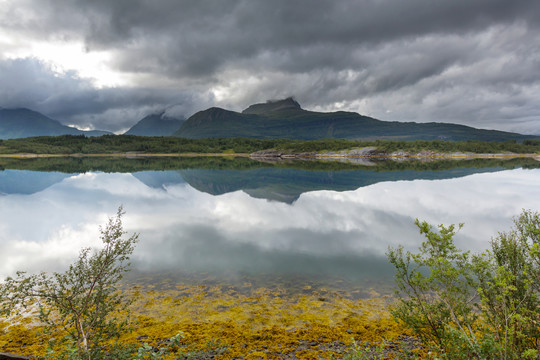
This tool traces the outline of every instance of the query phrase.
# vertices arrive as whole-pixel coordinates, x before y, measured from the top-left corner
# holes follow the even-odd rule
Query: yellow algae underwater
[[[207,285],[189,283],[169,283],[158,285],[150,279],[123,287],[133,302],[130,307],[131,330],[123,334],[119,340],[119,344],[132,344],[138,347],[145,343],[156,348],[163,346],[167,339],[181,332],[183,336],[180,346],[175,346],[169,358],[178,358],[178,354],[184,354],[188,358],[209,358],[213,356],[218,359],[278,359],[282,358],[317,359],[340,358],[342,353],[350,350],[351,342],[362,344],[367,342],[371,345],[395,342],[408,332],[395,322],[386,309],[388,298],[380,296],[372,299],[358,299],[358,291],[331,290],[310,285],[295,288],[274,286],[268,288],[253,286],[249,281],[240,284],[214,283]],[[49,339],[63,337],[60,332],[54,334],[43,332],[44,328],[27,319],[17,325],[3,326],[4,330],[0,335],[0,351],[36,356],[45,354]]]

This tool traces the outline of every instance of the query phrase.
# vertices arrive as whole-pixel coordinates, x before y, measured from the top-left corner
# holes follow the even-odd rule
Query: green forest
[[[471,141],[447,141],[439,140],[395,141],[389,140],[361,141],[337,139],[307,140],[273,139],[231,138],[191,139],[172,137],[150,137],[127,135],[106,135],[98,137],[87,137],[83,135],[63,135],[0,140],[0,154],[106,154],[128,153],[159,154],[185,154],[189,153],[206,154],[246,154],[266,150],[277,150],[286,153],[329,152],[366,147],[376,147],[375,154],[383,154],[399,151],[409,152],[430,151],[441,153],[463,152],[468,153],[540,153],[540,140],[526,140],[520,142],[513,140],[501,142]]]

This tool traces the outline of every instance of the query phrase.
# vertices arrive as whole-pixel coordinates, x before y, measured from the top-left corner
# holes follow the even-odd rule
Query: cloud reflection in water
[[[99,245],[98,228],[122,203],[127,213],[123,222],[127,232],[140,232],[140,241],[133,258],[134,267],[140,271],[189,271],[200,272],[293,275],[363,278],[390,278],[391,271],[383,255],[389,246],[403,245],[410,250],[416,248],[422,239],[414,225],[414,219],[418,218],[436,224],[465,222],[465,228],[457,235],[458,244],[473,250],[483,250],[492,236],[511,227],[511,217],[519,214],[522,208],[538,208],[540,197],[540,170],[515,170],[478,174],[455,179],[382,182],[350,191],[316,191],[303,193],[293,204],[254,198],[241,190],[216,196],[195,190],[173,172],[156,172],[156,176],[166,180],[147,187],[140,179],[151,183],[152,174],[118,174],[90,173],[71,176],[44,190],[28,195],[6,194],[0,198],[0,250],[3,260],[0,266],[0,276],[12,275],[16,270],[61,270],[76,257],[80,248]]]

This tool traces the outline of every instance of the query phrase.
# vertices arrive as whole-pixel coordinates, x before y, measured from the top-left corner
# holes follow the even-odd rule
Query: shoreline
[[[66,157],[76,158],[93,157],[116,157],[121,158],[123,157],[127,159],[134,158],[157,157],[249,157],[250,154],[234,154],[212,153],[129,153],[110,153],[82,154],[78,153],[74,154],[37,154],[29,153],[7,154],[0,154],[0,158],[18,158],[22,159],[31,158],[50,158],[55,157],[59,158]]]
[[[124,158],[128,159],[139,158],[164,157],[244,157],[256,160],[282,159],[291,160],[330,160],[353,159],[387,159],[392,160],[415,159],[426,160],[453,159],[457,160],[462,159],[493,158],[501,159],[522,158],[534,158],[540,162],[540,153],[528,153],[524,154],[512,153],[430,153],[423,152],[417,153],[396,152],[388,154],[354,153],[331,152],[327,153],[287,153],[275,151],[266,151],[251,154],[245,153],[137,153],[114,153],[108,154],[104,153],[88,154],[36,154],[32,153],[0,154],[0,158],[14,158],[19,159],[42,158],[61,158],[108,157]]]

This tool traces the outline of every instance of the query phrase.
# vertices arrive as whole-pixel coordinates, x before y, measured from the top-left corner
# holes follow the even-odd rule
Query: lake
[[[131,159],[54,158],[50,159],[2,159],[0,175],[0,276],[4,278],[18,271],[63,271],[75,258],[82,247],[100,246],[99,229],[121,204],[125,209],[124,227],[127,232],[140,233],[140,240],[132,257],[133,269],[130,279],[150,282],[166,278],[173,281],[254,281],[260,286],[285,282],[293,286],[310,283],[332,287],[356,287],[385,293],[392,280],[393,270],[384,257],[388,247],[402,245],[407,249],[416,249],[423,240],[414,224],[416,218],[435,224],[466,223],[455,239],[460,247],[475,251],[487,249],[491,238],[511,227],[512,219],[524,209],[540,210],[540,162],[530,159],[506,160],[450,160],[432,163],[408,162],[403,163],[351,164],[304,162],[271,164],[244,159]]]

